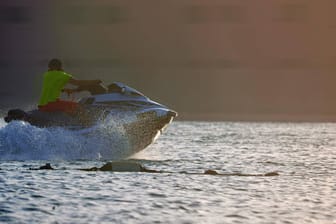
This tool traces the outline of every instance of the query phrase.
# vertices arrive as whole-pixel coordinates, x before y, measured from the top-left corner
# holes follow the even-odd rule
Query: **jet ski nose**
[[[154,110],[156,111],[152,111],[149,113],[153,113],[154,116],[158,118],[162,118],[164,119],[169,118],[167,119],[175,118],[177,116],[177,112],[174,111],[169,109],[164,108],[162,108],[158,109]]]
[[[177,117],[178,113],[177,115],[177,112],[173,111],[169,110],[171,111],[168,111],[167,115],[171,117]]]

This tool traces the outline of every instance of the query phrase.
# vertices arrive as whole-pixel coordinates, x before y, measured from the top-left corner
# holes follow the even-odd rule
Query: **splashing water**
[[[133,154],[133,152],[122,124],[127,119],[131,119],[131,117],[123,117],[123,119],[116,119],[116,117],[109,116],[103,122],[101,121],[94,126],[89,128],[75,131],[59,127],[47,128],[40,128],[33,126],[28,123],[20,121],[16,121],[6,124],[1,118],[0,127],[0,160],[108,160],[125,158]]]

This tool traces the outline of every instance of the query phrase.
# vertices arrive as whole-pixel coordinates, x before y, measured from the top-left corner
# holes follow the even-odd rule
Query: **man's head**
[[[63,70],[62,66],[62,62],[58,59],[53,59],[51,60],[50,60],[48,65],[49,71],[55,70],[57,71],[61,71]]]

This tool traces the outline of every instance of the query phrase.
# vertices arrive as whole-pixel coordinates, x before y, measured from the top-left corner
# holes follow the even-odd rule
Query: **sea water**
[[[7,125],[2,122],[0,129],[0,223],[336,223],[336,124],[330,123],[251,123],[229,122],[173,122],[156,142],[143,151],[126,159],[140,163],[147,168],[162,171],[162,173],[116,172],[85,172],[77,169],[103,165],[106,161],[123,159],[123,155],[120,151],[127,150],[128,142],[123,136],[123,129],[114,128],[112,132],[109,128],[101,129],[108,133],[110,141],[100,135],[94,136],[62,129],[40,129],[21,122],[15,122]],[[56,170],[29,170],[43,165],[48,162]],[[210,169],[228,176],[204,175],[204,171]],[[279,176],[247,176],[251,174],[264,174],[268,172],[277,172]]]

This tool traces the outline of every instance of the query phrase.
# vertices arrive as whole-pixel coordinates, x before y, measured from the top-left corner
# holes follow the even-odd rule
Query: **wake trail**
[[[39,128],[22,121],[13,121],[8,124],[6,124],[1,117],[0,126],[0,160],[105,160],[103,161],[125,158],[133,154],[132,149],[122,125],[115,118],[111,117],[109,119],[98,123],[94,126],[89,128],[75,131],[59,127],[47,128]]]

